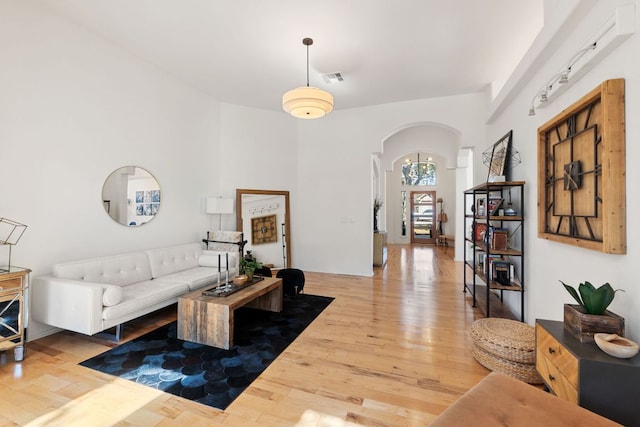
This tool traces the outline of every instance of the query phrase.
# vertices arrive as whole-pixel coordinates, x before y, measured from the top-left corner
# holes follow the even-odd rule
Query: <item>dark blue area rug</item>
[[[234,344],[231,349],[225,350],[176,339],[176,322],[171,323],[83,362],[80,365],[138,383],[223,410],[252,383],[266,368],[334,299],[327,297],[301,294],[294,297],[284,297],[283,312],[276,313],[247,308],[236,309],[234,321]]]

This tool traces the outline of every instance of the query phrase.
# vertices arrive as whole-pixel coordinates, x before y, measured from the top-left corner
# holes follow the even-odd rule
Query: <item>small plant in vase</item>
[[[240,259],[240,272],[248,277],[248,281],[252,281],[255,270],[262,267],[261,263],[254,259],[248,259],[244,257]]]
[[[572,286],[560,281],[565,288],[569,293],[578,303],[578,305],[564,304],[564,325],[571,333],[583,342],[591,342],[595,333],[613,333],[624,336],[624,319],[616,314],[606,310],[611,303],[619,290],[614,290],[608,282],[597,288],[587,281],[579,285],[577,290]]]

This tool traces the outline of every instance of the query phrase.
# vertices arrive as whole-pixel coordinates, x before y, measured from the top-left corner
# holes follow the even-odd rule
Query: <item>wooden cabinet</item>
[[[9,269],[0,269],[0,351],[4,351],[14,349],[14,358],[17,362],[23,360],[24,354],[25,332],[24,326],[25,314],[25,293],[28,287],[28,281],[31,270],[18,267],[12,267]]]
[[[385,266],[387,259],[386,232],[376,232],[373,236],[373,266]]]
[[[464,257],[465,262],[463,291],[471,293],[474,308],[480,302],[479,307],[487,317],[498,317],[517,318],[502,306],[503,294],[506,291],[518,292],[520,297],[520,320],[524,321],[524,287],[525,269],[524,244],[524,191],[525,181],[508,181],[482,184],[464,191],[464,226],[465,230]]]
[[[640,355],[630,359],[619,359],[608,355],[600,350],[594,342],[582,343],[566,330],[562,321],[539,320],[536,323],[536,368],[549,390],[564,400],[570,401],[626,426],[640,426],[640,411],[637,406],[640,395]]]

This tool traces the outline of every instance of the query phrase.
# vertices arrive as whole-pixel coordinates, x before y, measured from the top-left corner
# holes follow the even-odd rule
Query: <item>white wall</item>
[[[293,227],[292,236],[296,243],[294,250],[303,270],[362,275],[372,275],[372,210],[371,153],[383,152],[383,141],[399,130],[416,123],[438,123],[459,133],[461,146],[474,146],[483,140],[484,97],[480,94],[467,95],[388,104],[365,108],[335,111],[321,120],[300,122],[298,195],[299,213],[304,220],[304,225]],[[322,200],[327,206],[323,209],[317,209],[317,200]],[[449,210],[448,215],[456,215]]]
[[[636,143],[640,137],[640,122],[634,118],[640,116],[640,44],[638,6],[636,1],[636,33],[597,64],[581,79],[573,82],[568,90],[543,108],[538,108],[535,116],[527,116],[529,103],[539,88],[554,74],[564,66],[571,56],[583,46],[614,12],[616,6],[632,3],[628,1],[597,1],[572,31],[561,35],[551,51],[547,61],[537,63],[529,79],[518,89],[518,93],[487,128],[488,141],[496,139],[509,129],[514,129],[514,144],[522,156],[522,164],[513,170],[515,179],[527,181],[526,196],[527,209],[526,240],[527,265],[526,284],[527,288],[525,313],[528,322],[532,323],[538,318],[562,320],[563,303],[573,303],[572,299],[562,287],[559,280],[575,285],[586,280],[597,286],[608,281],[616,289],[624,289],[626,293],[618,293],[610,309],[625,318],[627,335],[636,341],[640,340],[640,288],[636,283],[637,272],[635,268],[640,255],[640,226],[635,219],[640,208],[640,197],[634,188],[635,183],[640,182],[640,169],[635,166],[640,156],[640,146]],[[627,255],[611,255],[537,238],[537,128],[558,114],[603,81],[611,78],[624,78],[626,82],[627,230]]]
[[[30,3],[2,0],[0,4],[0,152],[3,161],[0,170],[0,215],[29,225],[19,244],[12,251],[13,264],[32,268],[34,276],[48,273],[54,263],[194,241],[203,238],[207,222],[202,205],[203,197],[218,190],[218,151],[220,120],[220,107],[218,103],[183,85],[154,67],[76,26],[61,20]],[[143,166],[158,179],[162,191],[163,205],[157,217],[143,227],[135,228],[118,225],[103,210],[101,191],[104,181],[115,168],[129,165]],[[35,339],[47,327],[31,322],[30,337]],[[0,247],[0,256],[5,256],[5,247]]]
[[[221,147],[220,158],[224,160],[217,166],[221,185],[221,196],[235,198],[236,188],[247,189],[289,191],[291,204],[291,220],[293,224],[301,218],[297,212],[296,205],[297,173],[298,167],[297,120],[279,111],[269,111],[229,104],[222,104],[221,123]],[[223,217],[223,229],[236,230],[236,215]],[[293,251],[296,247],[292,242]]]

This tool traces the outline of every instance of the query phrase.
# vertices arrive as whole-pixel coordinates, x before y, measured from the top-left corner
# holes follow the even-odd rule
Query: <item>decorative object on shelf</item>
[[[378,232],[379,231],[378,226],[378,213],[383,204],[383,202],[377,198],[374,199],[373,208],[373,228],[374,232]]]
[[[511,192],[509,189],[508,193],[508,197],[506,205],[503,209],[504,216],[516,216],[517,212],[514,208],[512,202],[511,196]]]
[[[579,305],[564,304],[564,323],[565,327],[568,331],[582,342],[593,342],[595,333],[613,333],[624,336],[624,318],[607,310],[606,309],[614,299],[615,294],[618,290],[614,291],[608,282],[596,289],[591,283],[586,281],[580,284],[577,291],[571,286],[560,281],[565,288],[578,303]]]
[[[16,245],[19,241],[27,227],[27,225],[5,218],[0,218],[0,245],[8,245],[8,260],[5,268],[0,268],[0,272],[11,272],[11,261],[12,247]]]
[[[621,337],[616,334],[596,333],[594,337],[597,346],[606,353],[614,357],[621,358],[630,358],[634,356],[638,353],[639,347],[637,343],[626,338]]]
[[[626,254],[626,170],[625,147],[625,79],[607,80],[538,129],[538,237],[612,254]]]
[[[309,46],[313,44],[312,38],[303,38],[302,43],[306,46],[307,54],[307,82],[306,87],[299,87],[285,93],[282,98],[282,105],[284,110],[296,118],[313,119],[321,117],[333,110],[333,96],[329,93],[318,88],[309,86]]]
[[[222,231],[221,225],[221,221],[222,215],[227,214],[233,214],[233,199],[228,199],[220,197],[216,198],[206,198],[206,214],[215,214],[219,216],[219,224],[218,231]]]
[[[489,169],[487,178],[487,182],[500,182],[509,181],[512,169],[521,163],[519,152],[512,147],[512,137],[513,131],[511,130],[495,143],[483,152],[483,162]]]

